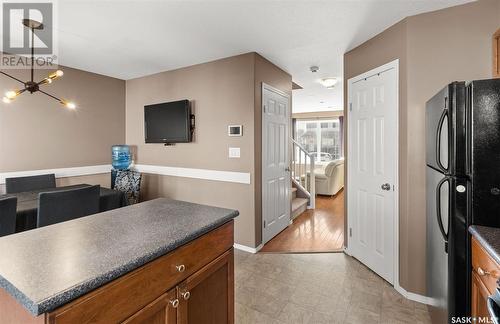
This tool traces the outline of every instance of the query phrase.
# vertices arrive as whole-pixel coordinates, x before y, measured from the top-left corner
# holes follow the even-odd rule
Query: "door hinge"
[[[263,107],[263,111],[265,114],[266,110],[266,105],[264,105]]]
[[[352,103],[349,103],[349,111],[352,111]]]
[[[264,228],[266,228],[266,220],[264,220]]]
[[[349,228],[349,237],[352,237],[352,228]]]

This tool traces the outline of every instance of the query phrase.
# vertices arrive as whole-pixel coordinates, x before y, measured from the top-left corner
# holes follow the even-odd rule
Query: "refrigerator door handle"
[[[448,242],[448,236],[447,231],[448,233],[449,228],[445,231],[442,221],[441,212],[441,188],[444,183],[448,182],[450,186],[452,186],[450,182],[451,178],[447,176],[442,179],[441,179],[437,185],[436,192],[436,212],[438,225],[441,233],[445,242],[445,248]],[[449,227],[449,221],[448,221],[448,228]],[[449,210],[448,212],[448,218],[449,216]]]
[[[444,109],[439,119],[437,127],[435,141],[436,139],[436,146],[435,144],[436,150],[436,162],[439,168],[444,172],[449,171],[444,167],[441,162],[441,133],[443,124],[445,120],[448,116],[448,109]]]

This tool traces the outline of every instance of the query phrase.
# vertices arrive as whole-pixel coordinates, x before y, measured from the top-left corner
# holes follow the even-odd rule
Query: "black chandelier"
[[[21,94],[27,91],[32,94],[36,92],[39,92],[48,96],[56,100],[65,107],[71,109],[76,109],[76,105],[72,102],[59,98],[40,89],[40,85],[50,84],[54,80],[64,75],[63,70],[58,70],[50,74],[45,78],[38,82],[34,81],[34,40],[35,30],[42,30],[45,26],[40,22],[29,19],[23,19],[22,23],[26,27],[31,29],[31,80],[26,82],[19,79],[2,71],[0,73],[23,84],[24,88],[17,90],[11,90],[6,92],[3,98],[3,103],[10,103]]]

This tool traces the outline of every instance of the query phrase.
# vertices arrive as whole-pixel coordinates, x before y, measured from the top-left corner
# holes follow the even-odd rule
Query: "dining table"
[[[39,194],[43,192],[51,192],[76,189],[92,186],[88,184],[77,184],[75,185],[71,185],[52,188],[42,189],[24,192],[7,194],[0,195],[0,198],[13,197],[17,197],[16,224],[16,233],[37,228],[37,218]],[[99,212],[102,212],[122,207],[129,205],[128,204],[125,194],[120,191],[103,187],[100,187],[100,193]]]

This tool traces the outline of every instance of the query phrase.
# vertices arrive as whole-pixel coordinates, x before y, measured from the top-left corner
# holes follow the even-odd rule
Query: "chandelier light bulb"
[[[75,103],[63,100],[61,100],[61,104],[62,104],[67,108],[72,110],[76,109],[76,105]]]
[[[11,103],[11,99],[7,98],[8,97],[3,97],[2,101],[4,101],[2,102],[9,104],[7,103]]]
[[[19,92],[15,91],[11,90],[12,91],[8,91],[5,93],[5,97],[8,99],[13,99],[17,97],[18,93]]]
[[[53,80],[54,79],[61,77],[65,74],[64,73],[62,70],[58,70],[50,74],[48,78]]]

